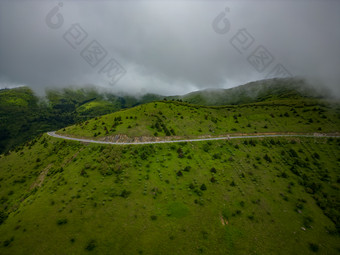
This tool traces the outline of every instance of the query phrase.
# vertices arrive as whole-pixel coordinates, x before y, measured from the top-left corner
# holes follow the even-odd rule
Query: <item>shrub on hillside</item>
[[[317,244],[313,243],[309,243],[309,247],[311,251],[316,252],[320,251],[319,250],[319,246]]]
[[[0,211],[0,226],[8,217],[7,213],[3,211]]]
[[[68,220],[65,218],[60,218],[62,219],[58,219],[57,222],[58,225],[63,225],[68,223]]]
[[[92,240],[89,241],[85,248],[86,250],[91,251],[96,247],[96,241],[92,239]]]
[[[293,157],[298,157],[298,156],[297,152],[293,149],[290,149],[289,152],[290,156]]]
[[[191,168],[191,166],[187,166],[182,170],[188,172],[189,172]]]
[[[131,192],[124,189],[121,193],[120,196],[124,198],[127,198],[131,193]]]
[[[269,158],[268,154],[265,154],[264,158],[267,162],[271,163],[272,161],[270,157]]]
[[[205,184],[202,184],[200,188],[203,192],[204,191],[208,189],[207,188]]]

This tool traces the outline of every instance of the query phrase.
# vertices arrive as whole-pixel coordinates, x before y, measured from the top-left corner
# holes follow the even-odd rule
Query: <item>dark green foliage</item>
[[[68,223],[68,220],[66,218],[62,218],[57,220],[57,225],[63,225]]]
[[[254,219],[254,215],[253,214],[251,215],[246,216],[248,217],[248,219],[253,221]]]
[[[290,156],[293,157],[298,157],[298,155],[294,149],[290,149],[289,152]]]
[[[210,172],[212,173],[216,173],[217,172],[215,168],[213,168],[215,167],[211,168]]]
[[[313,221],[312,217],[308,216],[304,216],[303,221],[303,223],[304,227],[309,228],[311,228],[311,223],[313,223]]]
[[[213,158],[214,159],[221,159],[221,153],[216,153],[212,156]]]
[[[178,158],[183,158],[184,156],[184,154],[181,148],[178,148],[177,152],[178,154]]]
[[[284,178],[288,178],[288,176],[286,172],[285,171],[281,173],[280,176],[280,177]]]
[[[183,170],[183,171],[188,172],[190,172],[191,166],[186,166]]]
[[[305,206],[301,203],[297,203],[296,206],[297,209],[303,209],[304,207]]]
[[[313,152],[313,156],[312,154],[313,158],[318,159],[320,159],[320,157],[318,153],[316,151],[314,154]]]
[[[121,193],[120,196],[124,198],[127,198],[131,193],[131,192],[124,189]]]
[[[143,152],[140,154],[140,158],[143,160],[146,160],[148,156],[147,155],[145,152]]]
[[[209,143],[205,143],[203,146],[203,151],[205,152],[209,152],[210,148],[210,144]]]
[[[0,226],[8,217],[7,213],[4,211],[0,211]]]
[[[84,177],[88,177],[88,175],[85,169],[82,169],[80,173],[80,175]]]
[[[85,250],[90,251],[94,250],[96,246],[96,241],[92,239],[92,240],[89,241],[85,248]]]
[[[203,192],[204,191],[208,189],[207,188],[205,184],[202,184],[200,188]]]
[[[4,247],[6,247],[10,245],[14,240],[14,237],[9,238],[11,239],[6,239],[3,244]]]
[[[319,246],[317,244],[313,243],[309,243],[309,247],[312,252],[318,252],[319,250]]]
[[[249,144],[255,147],[257,142],[255,140],[251,139],[249,140]]]
[[[265,154],[264,158],[267,162],[271,163],[272,161],[270,157],[269,158],[268,154]]]

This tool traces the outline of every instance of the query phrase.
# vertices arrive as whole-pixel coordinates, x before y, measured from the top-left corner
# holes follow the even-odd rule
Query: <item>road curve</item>
[[[340,136],[322,135],[303,135],[293,134],[289,135],[289,134],[266,135],[260,135],[238,136],[228,136],[224,137],[208,138],[187,139],[179,140],[158,141],[138,142],[116,142],[102,141],[87,139],[75,138],[59,135],[55,133],[57,131],[53,131],[51,132],[47,132],[48,135],[52,137],[63,139],[83,142],[88,143],[106,144],[117,145],[130,145],[153,144],[175,143],[186,142],[208,141],[219,140],[227,140],[231,139],[250,138],[256,138],[279,137],[306,137],[323,138],[338,137]]]

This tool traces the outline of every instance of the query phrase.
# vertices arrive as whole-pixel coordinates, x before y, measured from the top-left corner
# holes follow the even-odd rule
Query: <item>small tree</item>
[[[266,154],[265,154],[264,158],[267,162],[271,163],[272,161],[270,157]]]
[[[202,184],[200,188],[203,192],[204,191],[208,189],[207,188],[205,184]]]

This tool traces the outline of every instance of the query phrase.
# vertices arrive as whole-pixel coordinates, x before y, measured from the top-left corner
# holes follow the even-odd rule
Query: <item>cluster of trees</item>
[[[168,129],[162,120],[159,116],[156,116],[156,123],[151,126],[151,128],[158,130],[155,132],[156,137],[159,134],[157,132],[163,132],[162,131],[166,134],[166,136],[176,135],[176,134],[173,128]]]

